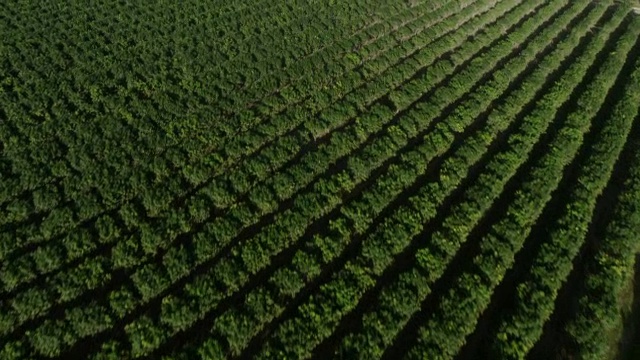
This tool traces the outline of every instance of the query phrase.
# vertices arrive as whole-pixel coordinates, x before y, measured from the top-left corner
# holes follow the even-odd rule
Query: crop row
[[[176,194],[189,186],[179,177],[168,177],[169,172],[176,167],[170,163],[178,161],[156,157],[150,164],[154,172],[154,176],[136,174],[130,178],[134,185],[134,191],[124,192],[140,196],[148,214],[157,217],[159,212],[170,207],[175,201]],[[226,167],[256,150],[274,141],[274,133],[266,133],[259,128],[255,132],[237,137],[234,143],[223,145],[227,152],[223,155],[226,159]],[[288,145],[293,141],[298,140],[297,133],[263,151],[263,156],[253,161],[252,167],[264,167],[264,162],[274,161],[282,157],[285,152],[290,151]],[[312,111],[310,107],[302,108],[301,112],[294,111],[277,118],[272,122],[265,124],[264,129],[278,131],[281,135],[285,130],[284,126],[292,127],[303,122],[302,114],[307,111]],[[27,232],[19,231],[18,239],[26,238],[28,243],[39,242],[57,235],[63,229],[58,230],[54,228],[43,235],[30,234],[35,228],[31,226],[25,229]],[[35,227],[36,232],[40,228],[49,229],[48,223],[54,225],[60,222],[60,213],[66,211],[66,227],[73,226],[75,221],[70,221],[71,211],[63,209],[57,209],[44,219],[40,227]],[[222,170],[215,168],[220,165],[214,161],[199,169],[189,176],[190,182],[198,183],[204,174],[215,170],[218,174]],[[92,184],[102,188],[102,183],[106,187],[114,185],[109,176],[100,172],[96,174],[96,178],[91,178],[83,180],[88,184]],[[43,205],[36,208],[50,208],[59,202],[55,199],[57,190],[50,187],[44,194],[44,201],[38,201]],[[228,198],[223,188],[217,181],[207,187],[216,194],[218,201]],[[7,238],[2,245],[6,247],[5,253],[8,253],[25,241],[16,241],[12,238]],[[434,31],[427,31],[421,36],[422,44],[434,35]],[[81,224],[85,218],[94,216],[97,212],[94,210],[79,218],[77,222]],[[237,148],[239,144],[244,151],[233,154],[228,153],[229,149]],[[83,199],[94,199],[95,195],[90,192],[82,194]],[[444,15],[441,11],[435,11],[427,20]],[[356,76],[351,78],[350,84],[357,80],[361,82],[366,80]],[[247,182],[236,176],[233,181],[241,184]],[[28,207],[23,207],[22,214],[29,214]],[[173,157],[181,157],[179,153],[174,153]],[[160,180],[170,178],[169,182]],[[70,190],[64,186],[65,193]],[[391,65],[391,60],[385,66]],[[273,170],[279,168],[274,165]],[[89,158],[86,163],[92,162]],[[82,205],[91,206],[91,203]],[[371,76],[377,75],[372,72]],[[151,181],[151,186],[147,185]]]
[[[178,330],[185,327],[185,319],[203,316],[218,301],[209,296],[203,296],[211,291],[223,297],[225,293],[233,293],[239,285],[248,281],[249,275],[259,271],[269,264],[270,257],[282,251],[287,244],[291,244],[305,232],[305,228],[322,215],[327,213],[341,203],[341,197],[367,176],[368,172],[394,153],[394,149],[401,145],[396,143],[403,140],[395,135],[403,132],[395,132],[392,139],[388,135],[374,134],[364,150],[351,155],[348,161],[347,170],[358,164],[358,172],[346,171],[335,174],[327,179],[321,178],[311,189],[316,190],[299,196],[293,202],[293,206],[277,216],[255,236],[242,243],[242,247],[231,251],[232,257],[223,259],[204,276],[198,276],[198,280],[206,283],[191,290],[191,297],[184,299],[176,298],[167,303],[166,309],[172,311],[164,318]],[[378,105],[378,111],[358,119],[363,123],[356,128],[378,130],[380,120],[389,119],[393,112]],[[350,132],[350,138],[331,137],[330,145],[337,145],[348,150],[353,148],[366,139],[359,135],[360,131]],[[193,303],[202,305],[202,310],[193,309],[191,317],[180,310],[190,307]],[[132,335],[145,334],[145,328],[130,327]],[[242,224],[229,227],[238,233],[242,228]],[[255,216],[244,216],[245,221],[255,222]],[[297,183],[305,183],[304,178],[292,179]],[[212,277],[219,278],[219,285],[211,282]],[[153,331],[154,334],[172,332],[168,331]],[[411,119],[415,121],[430,121],[426,119]],[[140,343],[137,336],[132,343]],[[456,96],[443,100],[452,101]],[[306,175],[306,178],[312,178],[314,174]],[[519,18],[515,14],[511,14],[515,19]],[[318,164],[318,159],[310,164]],[[287,238],[278,234],[288,234]],[[206,287],[212,290],[203,291]],[[306,170],[311,172],[313,167]]]
[[[117,235],[122,236],[113,222],[108,217],[99,220],[97,226],[101,239],[108,243]],[[64,241],[71,246],[76,246],[78,250],[90,250],[91,243],[88,232],[73,233],[69,241]],[[50,261],[63,257],[54,255],[59,252],[54,246],[44,249],[45,251],[35,251],[33,259],[43,259]],[[9,279],[9,276],[13,276],[15,280],[18,275],[27,275],[21,272],[25,269],[22,265],[27,258],[20,258],[19,261],[13,263],[11,267],[5,273],[5,279]],[[135,252],[125,246],[119,248],[129,257],[136,256]],[[38,267],[49,270],[56,267],[50,265],[38,265]],[[70,275],[62,273],[55,277],[60,278],[68,279]],[[18,282],[13,279],[10,283],[16,284]],[[38,260],[35,264],[41,264]],[[133,226],[138,226],[135,222]],[[128,244],[125,240],[124,245]],[[34,310],[39,307],[34,307]]]
[[[432,223],[441,210],[444,203],[450,202],[453,197],[452,193],[463,186],[478,168],[478,161],[486,157],[496,138],[505,136],[504,132],[514,125],[514,118],[519,118],[526,107],[541,91],[541,87],[547,83],[551,75],[559,71],[560,63],[571,57],[581,37],[603,12],[591,11],[583,18],[577,15],[587,7],[587,2],[577,4],[546,28],[545,32],[530,45],[522,50],[522,59],[515,60],[493,73],[493,79],[478,90],[477,101],[497,98],[501,90],[510,85],[510,91],[500,96],[499,102],[483,115],[486,123],[476,132],[456,141],[462,145],[452,149],[451,153],[434,171],[438,173],[436,179],[429,182],[420,189],[417,196],[410,197],[409,201],[417,212],[425,229],[435,227]],[[383,286],[375,298],[368,298],[366,307],[372,309],[362,314],[362,325],[358,332],[352,333],[344,337],[336,351],[346,358],[360,352],[372,357],[379,357],[415,312],[420,309],[421,302],[432,292],[433,283],[447,266],[451,267],[446,260],[451,258],[456,251],[452,239],[458,239],[458,246],[463,245],[464,229],[460,228],[458,234],[443,233],[441,237],[432,236],[437,242],[436,247],[444,247],[436,253],[444,258],[441,266],[437,264],[438,259],[431,256],[422,259],[430,267],[425,267],[425,263],[415,263],[409,258],[402,260],[396,259],[392,268],[405,267],[398,275],[388,274],[399,270],[386,269],[382,277],[392,277],[393,281]],[[396,236],[396,242],[405,237],[417,243],[418,248],[425,247],[426,242],[423,234],[416,236],[424,227],[417,227],[402,237]],[[555,41],[559,42],[556,49],[541,59],[539,63],[528,63],[523,59],[536,59],[536,52],[545,47],[551,46]],[[451,228],[457,231],[459,223],[452,221],[456,215],[455,210],[441,231]],[[526,65],[529,71],[535,67],[531,73],[524,73],[515,85],[511,83],[520,69]],[[416,245],[411,245],[402,253],[412,258]],[[572,29],[568,37],[563,39],[562,29]],[[396,216],[407,214],[399,211]],[[384,252],[379,252],[377,256],[384,256]],[[465,218],[472,227],[471,219]],[[375,324],[386,324],[382,328]]]
[[[430,135],[417,150],[402,154],[400,163],[390,165],[370,189],[358,196],[358,200],[351,203],[341,210],[340,218],[331,220],[332,233],[328,236],[315,238],[312,244],[317,243],[309,254],[307,250],[298,254],[300,258],[311,258],[313,267],[334,267],[337,260],[338,264],[346,260],[341,254],[345,248],[357,249],[361,243],[367,255],[367,246],[374,246],[375,242],[382,241],[379,237],[360,242],[361,237],[372,220],[386,208],[403,188],[410,184],[424,169],[417,164],[424,164],[430,157],[446,151],[446,142],[433,142],[428,139],[435,135]],[[340,296],[337,287],[352,278],[348,277],[358,271],[361,261],[350,261],[343,267],[349,270],[340,271],[331,283],[334,287],[322,286],[320,290],[321,294],[314,294],[311,299],[292,314],[294,319],[281,319],[280,330],[283,340],[303,343],[308,347],[282,346],[299,355],[311,351],[314,345],[328,335],[342,313],[356,300],[359,289],[353,286],[370,286],[372,279],[365,276],[361,283],[355,283]],[[457,85],[463,83],[468,86],[454,90],[460,91],[453,94],[449,93],[446,99],[456,99],[474,88],[474,83],[481,79],[483,73],[499,63],[499,59],[514,50],[508,41],[502,39],[493,42],[488,53],[476,58],[449,83]],[[509,14],[517,15],[521,22],[512,33],[515,38],[522,36],[522,39],[528,37],[533,29],[558,8],[551,9],[546,8],[527,21],[528,17],[517,13],[521,11],[527,12],[531,10],[522,9]],[[429,97],[430,101],[424,106],[420,106],[417,120],[437,118],[447,106],[435,106],[442,99],[437,96],[447,94],[443,90]],[[362,269],[358,274],[379,271],[378,259],[369,259],[362,262],[368,265],[373,262],[373,269],[366,270]],[[321,306],[312,307],[334,291],[340,300],[330,299]],[[286,330],[304,324],[293,338],[286,339]],[[334,313],[329,313],[331,308],[327,304],[338,306]],[[499,25],[486,32],[499,31]],[[303,294],[295,302],[300,302],[307,296]],[[428,131],[432,134],[441,134],[441,131]],[[386,251],[387,258],[394,252]],[[410,114],[405,115],[409,118],[414,117]],[[425,128],[424,124],[417,128]],[[319,315],[316,311],[323,311]],[[439,128],[443,125],[434,125]]]
[[[634,273],[633,269],[640,246],[637,235],[636,229],[640,228],[640,216],[639,210],[640,188],[638,181],[640,177],[640,158],[637,151],[639,143],[636,139],[630,139],[628,146],[634,149],[627,178],[610,221],[604,230],[593,258],[588,260],[590,265],[584,281],[586,289],[580,295],[575,316],[566,324],[565,331],[570,335],[573,342],[571,351],[578,357],[585,359],[600,359],[607,354],[610,344],[606,335],[622,323],[619,305],[619,296],[632,280]],[[627,95],[614,109],[612,118],[625,122],[638,112],[638,73],[637,69],[630,78]],[[605,130],[606,134],[615,144],[623,134],[612,125]],[[603,152],[607,149],[598,149]]]
[[[567,156],[557,154],[560,149],[571,151],[571,146],[578,147],[582,138],[578,136],[566,137],[558,135],[544,148],[550,148],[530,171],[526,180],[520,185],[505,213],[479,241],[479,253],[475,255],[468,269],[463,272],[433,310],[433,316],[420,328],[417,346],[409,352],[410,357],[420,357],[438,353],[443,350],[443,344],[456,344],[450,348],[455,351],[464,343],[464,337],[474,330],[478,317],[490,302],[493,289],[500,283],[505,273],[513,264],[514,256],[522,246],[531,228],[563,173],[562,169],[573,157],[570,152]],[[481,175],[480,179],[486,179],[494,190],[493,196],[476,197],[475,204],[481,199],[496,199],[503,191],[508,179],[518,171],[525,171],[529,169],[517,170],[525,163],[526,157],[521,156],[532,150],[536,140],[564,102],[570,99],[574,90],[589,71],[594,60],[606,44],[608,36],[621,22],[626,14],[626,9],[617,8],[611,20],[607,21],[594,39],[588,44],[583,57],[577,58],[563,76],[536,106],[535,110],[523,120],[523,134],[510,139],[510,149],[498,156],[503,162],[488,164],[489,172]],[[578,104],[598,109],[607,92],[584,92]],[[523,355],[524,343],[511,347],[505,347],[505,352],[499,355],[505,358],[518,358]],[[582,118],[588,123],[594,113],[581,106],[569,116],[575,119]],[[489,208],[490,202],[481,201],[481,206],[468,214],[479,219]],[[604,73],[619,70],[614,60],[611,69],[603,65],[593,70]],[[568,123],[556,134],[568,134],[572,124]],[[626,53],[628,42],[620,45],[620,51]],[[525,331],[514,336],[530,336]]]
[[[101,233],[112,233],[114,229],[109,229],[111,230],[107,230],[101,231]],[[131,256],[135,255],[131,253],[130,249],[128,250],[129,254],[127,255]],[[133,223],[132,226],[139,226],[139,224]],[[107,227],[107,229],[109,228],[108,222],[104,227]],[[161,223],[157,225],[160,226],[161,224]],[[13,283],[16,283],[14,280]],[[126,247],[125,248],[126,250]],[[19,267],[18,268],[19,270]]]
[[[151,151],[158,152],[141,145],[146,143],[150,136],[162,143],[156,119],[162,118],[164,113],[175,114],[171,118],[172,123],[188,123],[187,120],[175,122],[176,118],[184,118],[184,111],[162,111],[162,106],[152,104],[158,97],[169,96],[160,90],[138,89],[139,79],[126,79],[126,84],[117,84],[113,90],[101,90],[92,85],[83,86],[87,79],[70,79],[71,83],[64,82],[56,84],[57,93],[51,95],[51,89],[43,88],[32,89],[28,94],[46,95],[57,99],[51,106],[41,99],[23,99],[21,107],[15,107],[17,102],[8,100],[7,111],[12,119],[22,118],[24,120],[2,126],[24,126],[29,135],[19,142],[14,129],[7,130],[7,154],[13,158],[13,169],[27,178],[26,183],[39,182],[50,177],[41,171],[47,171],[49,167],[30,166],[36,163],[56,163],[54,169],[55,176],[64,178],[64,192],[68,199],[93,198],[96,190],[100,190],[98,201],[112,203],[124,195],[136,194],[142,184],[146,183],[147,177],[134,176],[134,172],[126,173],[128,156],[143,164]],[[39,212],[59,203],[62,199],[55,200],[63,191],[49,187],[44,193],[52,200],[43,202],[34,199],[35,204],[29,204],[29,198],[7,205],[8,214],[1,221],[29,220],[33,210]],[[95,214],[98,207],[95,201],[76,203],[74,207],[83,209],[78,215]],[[184,148],[170,151],[167,161],[180,161]],[[325,24],[326,31],[317,31],[328,34],[343,28],[334,24]],[[21,186],[10,179],[10,183],[2,187],[8,191],[17,191]],[[34,69],[23,69],[19,67],[13,70],[24,76],[34,73]],[[149,101],[139,101],[138,96],[132,96],[131,92],[143,92]],[[87,117],[96,118],[97,126],[86,126]],[[76,110],[76,116],[70,116],[65,111],[64,106]],[[28,121],[34,112],[44,122]],[[62,209],[66,214],[65,222],[72,223],[69,209]],[[79,131],[77,124],[78,111],[82,112],[82,124]],[[335,50],[342,51],[342,46],[337,46],[329,55],[340,55]],[[120,123],[112,121],[114,116],[123,119]],[[133,135],[132,141],[117,142]],[[319,64],[306,61],[307,68]],[[31,143],[29,152],[24,150],[26,143]],[[123,188],[130,177],[135,180]],[[65,99],[71,99],[74,103],[64,104]],[[96,132],[102,135],[96,144]],[[329,59],[326,64],[340,64]],[[118,97],[110,97],[108,92],[114,92]],[[58,124],[58,119],[65,119],[65,124]],[[30,64],[30,62],[16,59],[20,63]],[[137,144],[134,149],[125,144]],[[28,231],[23,237],[33,235]],[[414,10],[425,11],[416,6]],[[290,73],[292,69],[286,69],[285,73]],[[81,75],[89,72],[78,71]],[[63,158],[65,152],[68,161]],[[77,193],[84,188],[84,193]],[[39,133],[31,133],[35,129]]]
[[[581,165],[576,184],[569,193],[569,202],[562,208],[557,220],[550,228],[547,235],[537,241],[543,241],[542,245],[535,257],[533,264],[517,287],[516,306],[502,314],[495,347],[498,353],[502,355],[501,347],[520,349],[527,353],[541,335],[544,323],[552,313],[556,296],[572,268],[573,260],[582,246],[597,199],[610,177],[615,162],[624,142],[619,140],[618,143],[607,142],[610,152],[603,158],[592,152]],[[575,156],[580,148],[585,134],[589,131],[592,121],[602,121],[593,117],[604,103],[605,96],[618,76],[628,76],[620,73],[628,54],[640,35],[640,19],[634,16],[631,24],[615,46],[614,51],[606,54],[607,58],[595,78],[589,83],[577,102],[575,109],[565,120],[563,127],[557,134],[547,156],[539,161],[532,172],[532,177],[539,176],[540,180],[524,184],[522,192],[535,188],[540,190],[541,198],[548,200],[564,174],[563,170]],[[531,208],[544,209],[539,203],[529,199]],[[521,353],[505,351],[508,357],[518,357]],[[633,118],[628,120],[626,128],[628,133]],[[598,137],[594,143],[604,145]],[[543,181],[548,187],[539,186]],[[589,147],[595,144],[584,144]],[[543,191],[549,191],[546,195]]]
[[[170,266],[171,269],[176,269],[174,268],[180,269],[181,267],[177,266],[179,267]],[[145,273],[141,271],[139,276],[144,276]],[[154,284],[152,283],[148,283],[150,284],[146,284],[145,286],[152,285]],[[119,307],[122,309],[127,309],[127,307]],[[178,249],[176,250],[181,251],[185,249],[183,249]],[[182,254],[179,252],[178,255]],[[186,268],[188,269],[188,267],[183,267]],[[143,283],[145,282],[140,282]],[[147,292],[142,292],[145,293]]]
[[[147,181],[145,177],[136,176],[140,184],[138,193],[143,197],[143,203],[147,204],[147,211],[152,215],[159,211],[151,206],[159,201],[164,203],[162,208],[168,205],[174,195],[172,190],[181,187],[182,182],[176,181],[166,183],[155,181],[150,189],[163,189],[160,193],[149,189],[149,186],[142,185]],[[56,198],[57,189],[50,187],[44,191],[38,191],[35,195],[43,199],[36,202],[36,208],[44,209],[53,207],[59,202]],[[151,163],[153,167],[157,169],[165,175],[155,177],[166,177],[172,166],[165,161],[156,157]],[[4,253],[10,253],[12,248],[19,246],[21,242],[16,242],[14,238],[8,238],[2,243],[6,248]],[[49,216],[55,221],[45,221],[42,225],[46,228],[46,223],[57,223],[61,216]],[[81,225],[83,220],[94,215],[96,211],[92,211],[78,220]],[[277,155],[282,156],[283,147],[278,147],[271,150]],[[69,259],[77,258],[79,254],[73,253],[65,257]],[[91,193],[85,194],[83,199],[94,199]],[[13,262],[23,263],[24,259],[15,259],[14,257]],[[73,226],[73,221],[68,221],[67,226]],[[43,241],[36,238],[30,241]],[[259,163],[265,159],[260,159]],[[70,215],[68,211],[67,219]],[[53,236],[51,234],[45,238]],[[68,240],[64,243],[70,243]],[[42,195],[37,194],[42,192]],[[169,199],[169,201],[162,200]]]
[[[636,163],[632,162],[623,190],[619,197],[616,209],[602,237],[596,245],[598,249],[592,258],[586,260],[591,264],[583,281],[587,286],[580,299],[576,317],[566,326],[576,345],[576,355],[583,359],[604,359],[609,343],[604,335],[620,321],[617,304],[620,293],[632,277],[635,255],[639,248],[633,228],[638,228],[637,223],[638,214],[634,214],[638,197],[633,197],[637,192],[634,182],[637,171]],[[578,225],[581,230],[578,234],[584,233],[585,220],[594,210],[595,200],[599,199],[608,181],[617,181],[611,177],[614,166],[626,166],[620,156],[624,146],[632,148],[634,141],[629,135],[634,121],[637,117],[640,100],[640,61],[636,61],[631,74],[620,73],[620,77],[625,77],[626,85],[622,91],[623,97],[615,104],[607,120],[600,122],[605,124],[598,134],[597,142],[589,145],[590,153],[581,166],[579,184],[571,193],[577,205],[567,205],[567,209],[571,209],[574,217],[582,216],[582,226]],[[552,235],[562,227],[566,214],[553,229]],[[576,240],[572,246],[578,246],[581,240]],[[636,159],[632,154],[632,160]]]
[[[127,153],[134,158],[144,159],[135,150],[147,152],[139,146],[145,143],[149,136],[156,137],[161,136],[158,128],[157,119],[165,117],[164,113],[176,115],[169,119],[175,123],[176,117],[183,119],[177,123],[187,123],[184,111],[169,111],[160,104],[151,104],[155,102],[171,103],[166,90],[159,89],[153,90],[139,88],[140,79],[127,79],[124,85],[115,84],[113,90],[99,89],[92,85],[82,86],[89,80],[81,78],[71,79],[71,83],[58,83],[54,89],[59,89],[57,94],[52,94],[50,89],[35,89],[30,93],[42,97],[42,94],[56,95],[56,102],[48,109],[42,109],[41,99],[23,99],[22,109],[10,109],[12,117],[21,117],[23,121],[11,123],[15,126],[24,126],[27,134],[24,140],[43,146],[32,146],[31,152],[24,152],[25,141],[19,141],[19,147],[14,148],[15,141],[8,141],[7,154],[14,158],[14,170],[35,181],[41,181],[47,177],[37,171],[44,171],[49,167],[40,167],[22,168],[23,165],[28,166],[35,163],[50,163],[55,160],[50,157],[65,152],[73,151],[69,154],[70,165],[59,165],[59,176],[72,175],[74,169],[81,173],[89,171],[87,179],[75,179],[72,184],[65,187],[67,195],[74,194],[78,186],[89,186],[93,184],[90,170],[96,165],[91,156],[101,161],[97,163],[113,164],[116,170],[123,166],[121,153]],[[84,147],[84,142],[95,140],[96,131],[85,125],[80,128],[84,131],[78,131],[77,126],[69,126],[69,122],[73,123],[77,122],[77,117],[70,117],[60,105],[60,99],[68,99],[72,101],[66,107],[83,112],[85,123],[88,116],[103,118],[96,108],[100,107],[111,117],[116,116],[124,120],[124,127],[138,136],[137,149],[114,146],[112,142],[108,142],[102,147],[100,142],[89,149]],[[112,128],[114,121],[108,121],[106,126],[99,131],[108,138],[112,135],[116,137],[121,135],[118,126]],[[21,63],[30,64],[30,61],[19,61],[17,65],[11,67],[24,77],[34,72],[30,69],[21,69]],[[342,27],[325,24],[322,33],[335,35],[337,40],[342,37],[332,33],[340,31]],[[33,126],[37,121],[25,121],[32,117],[30,113],[41,114],[37,116],[49,120],[38,126]],[[132,96],[130,92],[145,92],[150,101],[139,101],[138,96]],[[14,205],[9,213],[25,214],[24,205],[14,209]],[[21,188],[15,183],[5,189],[14,191]],[[59,142],[65,144],[67,148],[52,150]],[[16,131],[9,131],[9,137],[15,139]],[[65,119],[66,123],[61,126],[56,119]],[[106,177],[110,179],[115,175],[107,171]],[[110,91],[119,96],[114,98],[109,96]],[[88,71],[78,71],[86,77]],[[6,222],[12,219],[16,216],[8,216]],[[55,131],[56,135],[52,140],[51,133]],[[103,189],[108,195],[110,188]],[[191,117],[204,120],[205,117]],[[165,142],[157,139],[158,144]],[[138,75],[143,78],[150,75]],[[156,121],[156,126],[149,126]],[[28,84],[27,78],[22,81]],[[31,133],[35,129],[39,133]],[[151,83],[146,85],[148,87],[152,87]],[[319,17],[326,21],[326,17]],[[109,196],[104,196],[108,200]]]

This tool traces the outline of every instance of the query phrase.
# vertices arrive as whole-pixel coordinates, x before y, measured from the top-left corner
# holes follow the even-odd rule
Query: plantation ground
[[[52,358],[71,359],[243,359],[354,358],[369,359],[601,359],[633,356],[640,295],[633,284],[640,226],[640,20],[635,2],[576,0],[392,0],[92,1],[37,2],[8,0],[0,5],[0,359]]]

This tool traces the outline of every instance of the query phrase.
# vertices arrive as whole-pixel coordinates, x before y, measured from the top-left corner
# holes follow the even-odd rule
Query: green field
[[[0,359],[413,359],[594,359],[633,358],[640,335],[640,286],[634,285],[636,256],[640,251],[640,17],[636,1],[590,0],[309,0],[59,1],[7,0],[0,2]]]

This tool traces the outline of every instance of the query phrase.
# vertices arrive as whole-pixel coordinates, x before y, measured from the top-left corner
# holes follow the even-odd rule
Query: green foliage
[[[583,289],[563,335],[578,358],[601,358],[606,346],[599,335],[619,323],[617,301],[637,248],[630,229],[637,225],[636,157],[630,156],[638,110],[637,68],[639,22],[628,5],[613,1],[375,0],[347,1],[274,1],[92,2],[90,7],[75,0],[64,3],[9,2],[0,7],[0,204],[0,358],[186,359],[197,358],[379,358],[397,354],[412,358],[454,358],[474,331],[479,318],[495,298],[494,291],[512,267],[518,274],[511,306],[495,319],[496,327],[487,337],[495,358],[522,358],[537,343],[573,264],[584,263]],[[585,236],[603,208],[599,197],[608,184],[621,189],[600,242]],[[527,269],[513,262],[535,226],[546,229]],[[540,213],[555,197],[566,199],[550,224],[540,224]],[[611,178],[615,167],[630,166],[626,182]],[[587,245],[596,255],[583,259],[575,256]]]

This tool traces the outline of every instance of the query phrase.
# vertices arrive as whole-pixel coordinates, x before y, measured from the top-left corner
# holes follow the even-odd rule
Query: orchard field
[[[634,2],[606,0],[311,0],[59,1],[8,0],[0,2],[0,359],[459,359],[624,359],[640,340],[631,319],[640,317],[640,286],[633,284],[640,239],[640,15]]]

